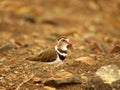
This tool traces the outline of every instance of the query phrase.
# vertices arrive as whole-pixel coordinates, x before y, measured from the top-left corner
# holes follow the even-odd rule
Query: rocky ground
[[[0,0],[0,90],[114,90],[120,90],[120,39],[119,41],[120,35],[120,0],[91,0],[87,1],[83,0],[32,0]],[[56,66],[49,66],[44,63],[39,62],[35,62],[27,60],[26,58],[37,55],[43,50],[48,48],[53,47],[56,41],[59,36],[66,36],[73,40],[73,50],[69,50],[68,55],[63,64]]]

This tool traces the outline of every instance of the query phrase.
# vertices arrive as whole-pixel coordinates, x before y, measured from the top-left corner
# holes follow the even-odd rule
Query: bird
[[[49,64],[55,64],[63,62],[67,56],[67,52],[69,48],[70,49],[72,47],[72,43],[71,43],[69,38],[65,36],[61,36],[63,37],[58,38],[58,40],[55,46],[52,48],[46,50],[42,50],[44,51],[42,52],[36,56],[31,58],[30,60],[33,61],[38,61],[43,62]]]

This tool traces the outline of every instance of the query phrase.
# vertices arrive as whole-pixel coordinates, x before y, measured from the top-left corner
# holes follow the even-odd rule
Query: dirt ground
[[[112,50],[116,45],[120,45],[120,40],[119,42],[120,34],[120,0],[87,0],[89,1],[83,0],[45,0],[0,0],[0,90],[14,90],[25,80],[29,79],[32,75],[36,75],[33,77],[46,78],[52,77],[46,67],[51,68],[54,74],[62,70],[70,72],[75,75],[79,76],[84,74],[86,77],[90,78],[94,73],[99,68],[104,65],[113,64],[117,64],[120,68],[120,54],[118,53],[120,50]],[[56,38],[60,36],[67,36],[74,41],[73,46],[73,50],[69,50],[68,55],[63,64],[57,68],[51,66],[47,66],[40,62],[33,62],[25,59],[26,58],[37,55],[43,50],[48,48],[53,47],[56,42]],[[31,78],[30,80],[22,85],[18,90],[43,90],[43,85],[40,83],[35,84]],[[84,83],[80,84],[68,85],[63,85],[57,88],[57,90],[83,90],[82,86]],[[82,57],[89,57],[95,60],[98,63],[93,65],[83,62],[77,62],[76,59]]]

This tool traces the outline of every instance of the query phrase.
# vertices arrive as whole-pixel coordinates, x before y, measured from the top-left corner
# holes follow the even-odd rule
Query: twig
[[[36,75],[34,74],[32,75],[30,75],[32,76],[28,79],[20,83],[16,89],[14,90],[19,90],[22,85],[26,83],[30,80]]]

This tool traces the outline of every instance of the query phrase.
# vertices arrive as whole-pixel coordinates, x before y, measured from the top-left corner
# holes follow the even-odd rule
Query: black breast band
[[[63,60],[67,57],[65,56],[64,56],[58,53],[60,60]],[[57,50],[61,53],[65,53],[66,54],[68,52],[60,49]]]
[[[59,54],[58,53],[60,60],[63,60],[67,57]]]

